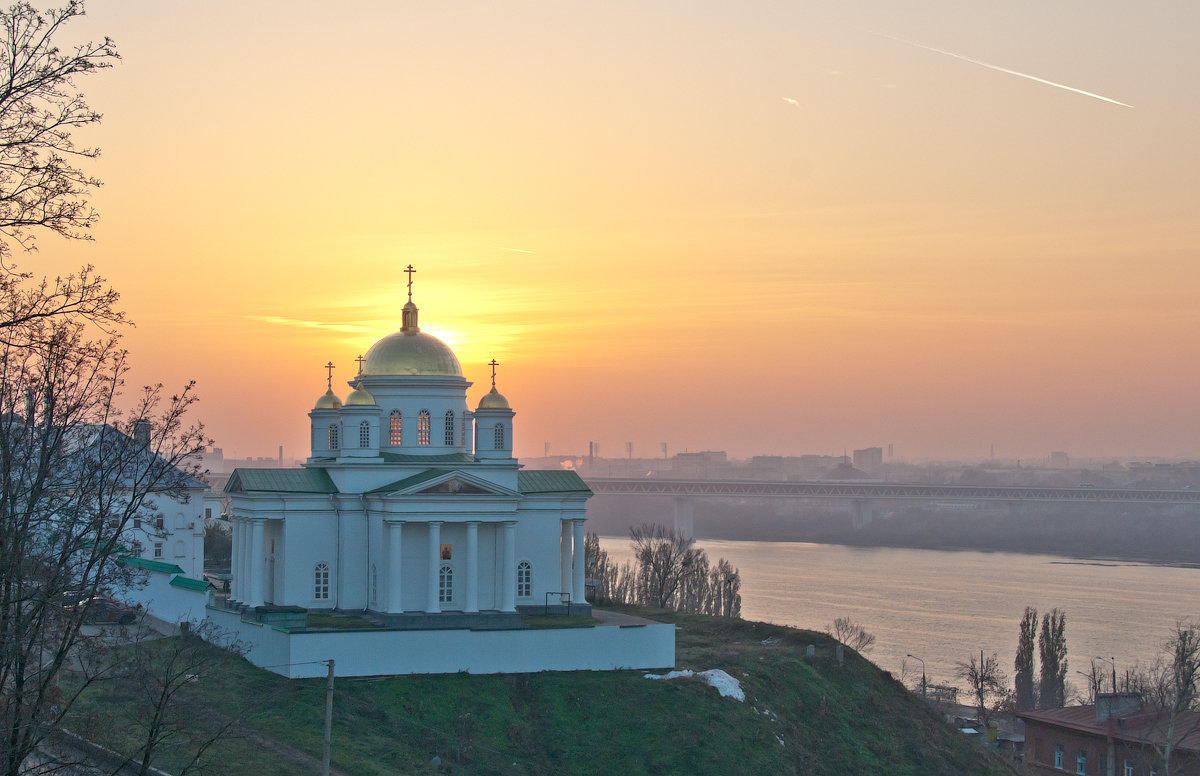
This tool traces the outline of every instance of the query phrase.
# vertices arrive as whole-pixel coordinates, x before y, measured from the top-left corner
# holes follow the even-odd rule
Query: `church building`
[[[496,361],[491,361],[491,386],[473,409],[468,402],[469,383],[452,349],[420,328],[409,266],[408,301],[401,310],[401,329],[380,339],[361,357],[344,400],[333,389],[333,363],[326,364],[327,388],[308,413],[312,453],[301,469],[236,469],[225,488],[233,507],[232,593],[220,610],[294,636],[312,633],[301,625],[309,612],[357,613],[374,624],[366,632],[345,633],[339,646],[324,646],[325,652],[342,652],[357,668],[339,666],[338,673],[376,674],[465,670],[483,672],[579,668],[654,667],[673,664],[673,634],[609,634],[588,642],[574,636],[522,629],[521,612],[585,614],[585,505],[592,492],[573,470],[527,471],[513,455],[515,411],[496,385]],[[281,659],[277,648],[250,655],[252,662]],[[264,634],[240,628],[239,640],[257,643]],[[402,648],[413,660],[374,654]],[[287,657],[298,657],[293,637]],[[556,643],[576,656],[562,655]]]

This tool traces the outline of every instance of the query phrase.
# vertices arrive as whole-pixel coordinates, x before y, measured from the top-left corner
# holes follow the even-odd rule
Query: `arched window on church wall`
[[[431,420],[429,410],[421,410],[418,416],[418,445],[429,445],[431,441]]]
[[[455,425],[455,418],[452,410],[448,410],[445,414],[444,425],[444,444],[447,446],[453,446],[455,443],[454,437]]]
[[[516,595],[520,598],[527,598],[531,596],[532,585],[531,584],[531,564],[527,561],[522,561],[517,568],[517,588]]]
[[[370,426],[368,421],[365,420],[360,423],[359,432],[359,448],[368,448],[370,445]]]
[[[453,599],[453,568],[448,565],[442,565],[439,571],[439,603],[451,603]]]
[[[505,429],[503,423],[496,423],[494,430],[494,449],[499,450],[505,449]]]
[[[315,573],[314,599],[321,600],[326,600],[330,598],[329,581],[329,566],[324,562],[320,562],[316,564],[314,571]]]
[[[330,450],[335,450],[339,449],[338,428],[336,424],[329,425],[328,434],[328,446]]]
[[[398,410],[394,410],[390,413],[389,420],[389,444],[393,446],[398,446],[402,444],[402,413]]]

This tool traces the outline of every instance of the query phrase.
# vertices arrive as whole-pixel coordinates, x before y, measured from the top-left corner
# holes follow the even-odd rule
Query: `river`
[[[1080,688],[1087,684],[1075,671],[1088,671],[1093,657],[1115,657],[1119,676],[1136,662],[1152,663],[1177,620],[1200,619],[1200,569],[1117,561],[1089,561],[1051,555],[854,547],[805,543],[699,540],[711,563],[724,556],[740,571],[743,618],[823,631],[836,617],[849,616],[878,638],[867,656],[880,667],[898,676],[908,653],[924,659],[929,683],[962,684],[954,678],[955,664],[983,651],[998,654],[1001,666],[1011,677],[1020,619],[1026,606],[1035,606],[1040,614],[1056,607],[1065,611],[1069,666],[1068,681]],[[601,545],[620,563],[631,557],[627,538],[601,536]],[[920,665],[908,659],[908,669],[920,674]]]

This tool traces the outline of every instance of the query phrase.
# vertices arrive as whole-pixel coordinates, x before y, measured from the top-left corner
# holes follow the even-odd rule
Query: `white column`
[[[247,529],[247,520],[243,517],[237,517],[236,521],[235,530],[238,545],[234,562],[231,566],[231,572],[236,578],[236,600],[243,603],[247,597],[247,587],[248,580],[245,561],[248,554],[248,545],[249,536]]]
[[[516,525],[515,521],[505,521],[503,525],[503,559],[504,566],[501,576],[501,611],[515,612],[516,574],[516,552],[515,543]]]
[[[466,591],[465,612],[479,612],[478,595],[478,521],[467,521],[466,527]]]
[[[428,524],[428,557],[427,598],[426,613],[436,613],[440,611],[439,594],[440,544],[440,528],[443,522],[431,520]]]
[[[387,522],[389,547],[388,554],[388,601],[387,612],[392,613],[399,613],[403,611],[402,587],[402,522]]]
[[[565,596],[571,589],[571,545],[572,537],[570,521],[560,520],[560,576],[559,593],[565,594],[560,597],[565,603]]]
[[[252,543],[252,530],[250,518],[243,518],[242,524],[243,551],[241,555],[241,565],[242,583],[240,587],[240,602],[244,604],[250,602],[251,592],[251,560],[253,552]]]
[[[241,550],[240,531],[241,523],[240,518],[233,516],[231,520],[231,577],[229,599],[230,603],[239,600],[240,568],[240,554]]]
[[[578,519],[573,521],[574,526],[573,549],[573,573],[572,599],[574,603],[585,603],[585,567],[586,561],[584,552],[585,544],[584,520]]]
[[[250,585],[249,606],[263,606],[263,577],[264,535],[265,519],[253,519],[252,523]]]

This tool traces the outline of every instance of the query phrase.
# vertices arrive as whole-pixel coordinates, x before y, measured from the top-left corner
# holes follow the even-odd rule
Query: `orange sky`
[[[114,37],[125,61],[79,84],[106,119],[81,139],[100,145],[97,242],[71,245],[49,237],[24,266],[58,270],[91,260],[118,286],[138,328],[127,336],[140,380],[199,381],[201,417],[227,455],[306,455],[308,409],[324,388],[324,363],[332,359],[347,380],[355,357],[398,324],[406,264],[414,263],[423,327],[454,345],[477,397],[486,389],[489,358],[501,361],[499,386],[516,407],[518,454],[585,452],[592,439],[609,455],[660,450],[726,449],[731,455],[825,453],[894,442],[898,457],[1003,457],[1200,456],[1195,300],[1200,274],[1197,5],[1163,1],[1150,11],[1114,2],[972,4],[631,2],[581,3],[142,3],[94,0],[74,35]],[[1131,108],[999,70],[995,66],[1106,97]]]

